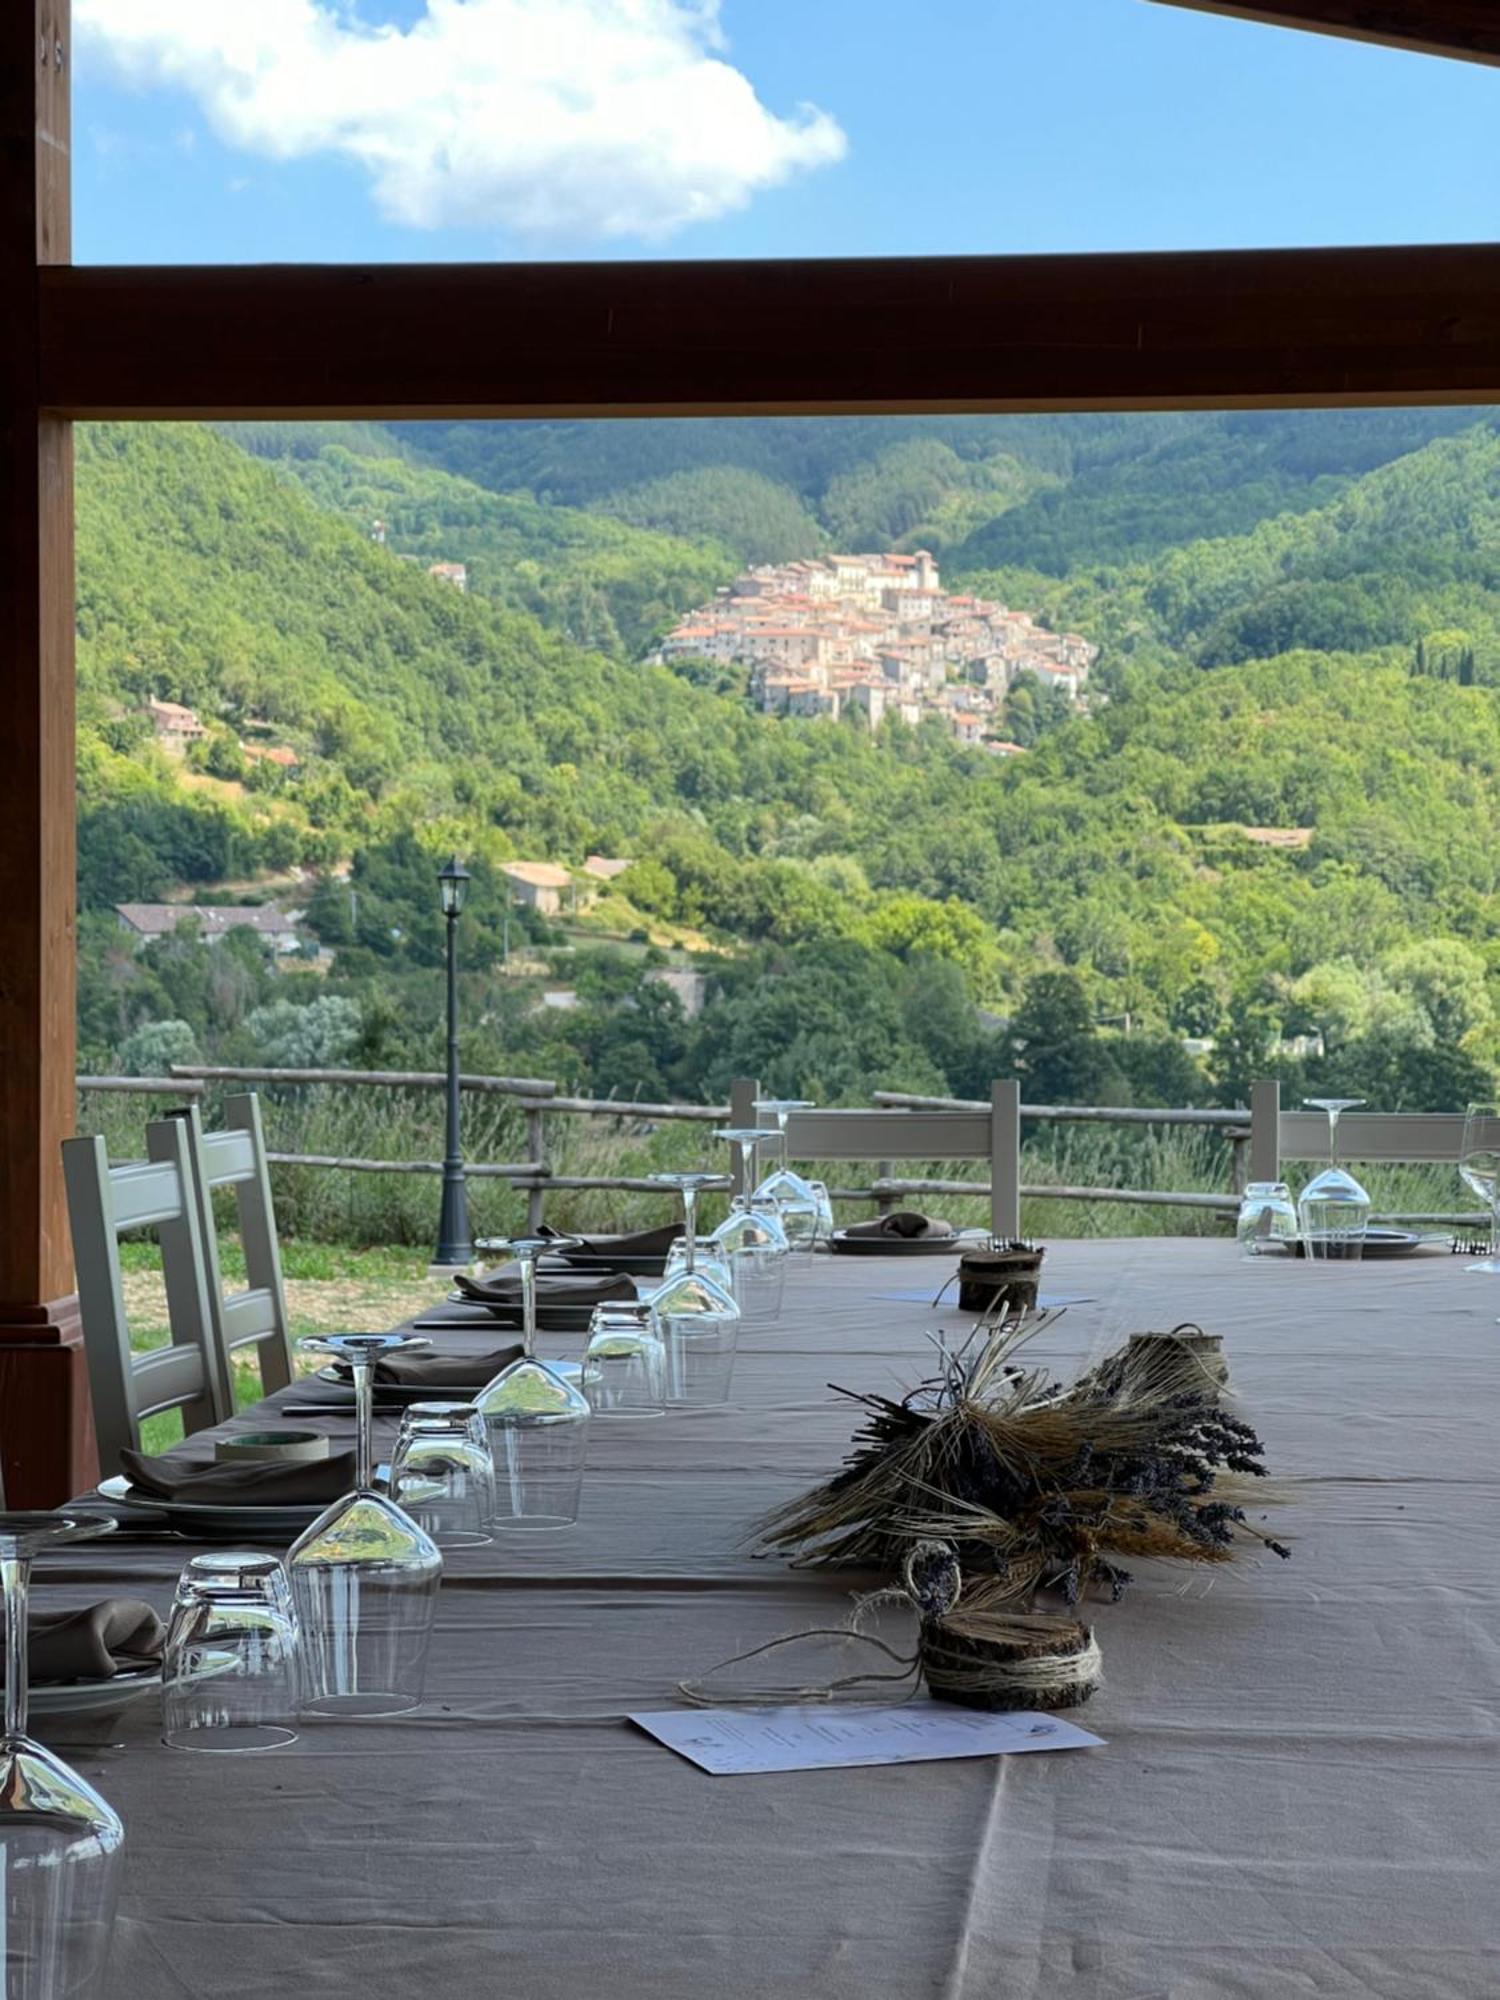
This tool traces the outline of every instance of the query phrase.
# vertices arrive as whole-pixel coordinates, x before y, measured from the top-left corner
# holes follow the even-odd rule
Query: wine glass
[[[756,1109],[772,1116],[777,1122],[763,1134],[763,1142],[778,1156],[780,1164],[771,1170],[754,1189],[757,1197],[774,1201],[790,1249],[795,1252],[812,1251],[824,1223],[825,1194],[822,1202],[812,1181],[790,1169],[786,1162],[786,1118],[792,1111],[814,1108],[810,1100],[757,1099]]]
[[[1304,1100],[1307,1107],[1325,1110],[1329,1123],[1329,1165],[1304,1186],[1297,1208],[1306,1257],[1322,1261],[1353,1261],[1361,1258],[1371,1207],[1370,1195],[1338,1161],[1338,1126],[1341,1113],[1365,1103],[1363,1099],[1329,1098]]]
[[[6,2000],[89,2000],[100,1991],[114,1918],[124,1833],[120,1817],[79,1774],[27,1733],[29,1680],[27,1608],[31,1565],[36,1551],[49,1545],[111,1533],[116,1523],[104,1517],[7,1511],[0,1514],[0,1576],[3,1580],[6,1636],[5,1738],[0,1748],[0,1865],[2,1869]]]
[[[1469,1272],[1500,1273],[1500,1104],[1484,1100],[1467,1106],[1459,1164],[1460,1176],[1471,1192],[1486,1205],[1490,1218],[1489,1256],[1465,1267]]]
[[[349,1334],[306,1337],[298,1343],[303,1351],[332,1354],[351,1366],[356,1402],[356,1481],[354,1491],[328,1506],[292,1545],[287,1558],[305,1662],[303,1710],[314,1714],[371,1716],[406,1712],[419,1704],[443,1559],[421,1525],[373,1483],[373,1371],[379,1356],[430,1344],[409,1334]]]
[[[784,1287],[785,1263],[789,1246],[772,1202],[752,1205],[745,1197],[735,1196],[728,1215],[708,1240],[727,1261],[733,1277],[732,1290],[745,1322],[772,1323],[779,1317]]]
[[[732,1293],[707,1270],[697,1268],[696,1195],[705,1185],[723,1185],[723,1175],[662,1173],[650,1177],[659,1184],[677,1188],[682,1195],[685,1215],[682,1263],[649,1298],[654,1323],[666,1353],[668,1402],[675,1403],[717,1403],[726,1399],[735,1358],[741,1313]]]
[[[487,1237],[479,1240],[475,1248],[487,1256],[510,1256],[519,1267],[522,1310],[522,1353],[529,1357],[535,1355],[537,1326],[536,1266],[543,1254],[576,1247],[581,1239],[572,1236],[553,1235],[545,1237]]]

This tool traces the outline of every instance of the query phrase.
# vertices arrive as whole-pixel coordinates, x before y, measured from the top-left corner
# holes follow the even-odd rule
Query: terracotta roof
[[[568,870],[555,864],[540,862],[513,862],[504,864],[501,872],[510,879],[535,887],[551,887],[560,888],[570,886],[572,878]]]

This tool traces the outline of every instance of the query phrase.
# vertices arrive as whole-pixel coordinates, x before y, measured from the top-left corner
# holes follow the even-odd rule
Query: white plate
[[[161,1499],[138,1493],[122,1475],[101,1481],[96,1491],[111,1505],[148,1520],[156,1518],[184,1528],[193,1522],[215,1533],[243,1534],[296,1535],[324,1511],[329,1502],[273,1506],[248,1504],[232,1506],[183,1500]]]
[[[160,1668],[146,1667],[95,1680],[53,1683],[31,1682],[28,1698],[29,1713],[36,1718],[57,1717],[113,1710],[161,1688]]]

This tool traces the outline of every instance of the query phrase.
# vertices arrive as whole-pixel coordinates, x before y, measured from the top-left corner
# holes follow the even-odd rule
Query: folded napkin
[[[676,1240],[682,1235],[684,1224],[680,1220],[651,1229],[626,1233],[577,1238],[554,1254],[571,1263],[608,1262],[611,1258],[642,1259],[666,1258]],[[540,1234],[558,1234],[543,1225]]]
[[[612,1272],[594,1274],[540,1269],[536,1279],[537,1306],[568,1306],[587,1307],[615,1299],[635,1299],[638,1295],[630,1277]],[[522,1295],[519,1267],[511,1263],[478,1281],[459,1274],[454,1283],[465,1298],[490,1309],[521,1309]]]
[[[524,1352],[519,1342],[482,1355],[465,1355],[417,1350],[394,1352],[375,1364],[374,1381],[376,1388],[393,1386],[447,1390],[482,1387]],[[352,1382],[352,1371],[346,1362],[334,1362],[334,1370],[344,1382]]]
[[[134,1488],[149,1497],[214,1506],[324,1505],[351,1491],[355,1478],[355,1454],[349,1451],[306,1463],[255,1462],[232,1464],[148,1456],[126,1448],[120,1452],[120,1465]]]
[[[33,1613],[28,1622],[29,1675],[33,1683],[103,1679],[159,1664],[165,1635],[163,1622],[146,1602],[129,1598],[110,1598],[83,1609],[64,1612]]]
[[[871,1221],[852,1225],[844,1232],[847,1236],[861,1238],[890,1238],[933,1241],[948,1240],[955,1236],[954,1226],[943,1220],[929,1218],[919,1212],[897,1210]]]

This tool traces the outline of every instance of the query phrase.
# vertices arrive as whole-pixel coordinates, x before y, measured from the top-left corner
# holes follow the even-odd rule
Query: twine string
[[[904,1588],[891,1587],[857,1598],[848,1619],[837,1627],[814,1627],[788,1633],[726,1658],[697,1678],[678,1681],[678,1693],[697,1706],[778,1706],[845,1699],[851,1705],[888,1704],[892,1697],[884,1689],[905,1687],[898,1700],[910,1700],[919,1685],[920,1647],[908,1656],[862,1626],[869,1614],[883,1605],[900,1604],[912,1609],[912,1599]],[[871,1646],[895,1664],[899,1672],[864,1671],[836,1676],[826,1682],[808,1684],[770,1683],[714,1694],[708,1684],[725,1671],[795,1643],[824,1637]],[[863,1685],[883,1690],[863,1698],[852,1692]]]

